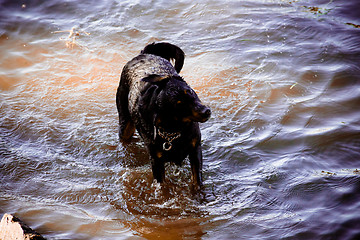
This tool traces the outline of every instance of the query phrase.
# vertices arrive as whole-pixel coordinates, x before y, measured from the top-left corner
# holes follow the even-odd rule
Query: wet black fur
[[[182,50],[176,46],[168,43],[154,43],[145,47],[141,54],[134,58],[125,65],[122,72],[119,86],[117,91],[116,100],[120,123],[119,137],[124,142],[128,141],[133,134],[136,128],[140,135],[144,141],[150,155],[153,174],[154,178],[159,182],[163,182],[165,175],[164,163],[170,161],[180,165],[185,158],[189,156],[192,172],[194,182],[198,185],[202,185],[202,162],[201,135],[198,122],[204,122],[208,120],[211,113],[210,109],[202,104],[197,95],[193,90],[178,74],[181,70],[184,62],[184,54]],[[172,141],[172,147],[169,151],[163,150],[163,144],[168,141],[159,135],[159,130],[169,134],[180,134],[180,137]],[[175,67],[173,67],[169,61],[175,59]]]

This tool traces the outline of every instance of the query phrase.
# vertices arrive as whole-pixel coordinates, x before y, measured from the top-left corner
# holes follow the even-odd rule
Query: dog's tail
[[[168,60],[169,61],[172,59],[176,60],[175,61],[175,67],[174,65],[175,70],[179,73],[183,67],[185,55],[183,51],[178,47],[172,44],[163,42],[159,42],[161,43],[153,43],[146,46],[141,52],[141,53],[146,54],[151,54],[159,56]]]

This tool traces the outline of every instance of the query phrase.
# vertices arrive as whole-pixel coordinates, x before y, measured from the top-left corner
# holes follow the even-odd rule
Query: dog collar
[[[157,134],[166,141],[164,142],[163,146],[163,150],[165,151],[167,151],[171,150],[172,146],[172,141],[182,136],[180,132],[171,133],[164,131],[164,129],[160,127],[158,128],[157,129],[155,125],[154,127],[154,139],[156,138]]]

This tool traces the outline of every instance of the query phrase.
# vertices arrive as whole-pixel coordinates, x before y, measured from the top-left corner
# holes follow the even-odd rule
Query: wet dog
[[[190,161],[193,181],[197,186],[202,186],[202,162],[201,135],[198,122],[205,122],[210,118],[211,112],[210,108],[202,104],[194,90],[189,86],[179,74],[184,62],[184,52],[177,46],[167,43],[153,43],[145,47],[140,54],[127,63],[123,68],[116,97],[116,101],[120,125],[119,136],[121,141],[125,142],[129,140],[136,129],[144,141],[150,156],[152,167],[153,177],[161,184],[165,178],[164,162],[173,162],[179,166],[188,155]],[[170,60],[175,60],[175,66],[171,65]]]

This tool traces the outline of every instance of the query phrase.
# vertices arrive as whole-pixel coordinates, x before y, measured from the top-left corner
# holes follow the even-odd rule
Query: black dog
[[[125,65],[122,72],[119,86],[117,92],[116,100],[119,117],[120,129],[119,134],[121,141],[126,141],[130,139],[136,128],[145,143],[150,155],[153,174],[154,178],[159,182],[163,182],[165,175],[164,163],[170,161],[180,165],[188,155],[190,160],[193,178],[193,182],[200,186],[202,185],[202,162],[201,135],[198,122],[204,122],[208,120],[211,114],[211,110],[202,104],[197,95],[193,90],[178,74],[182,68],[184,60],[184,52],[177,46],[167,43],[154,43],[145,47],[141,54],[134,58]],[[168,61],[175,59],[175,67]]]

